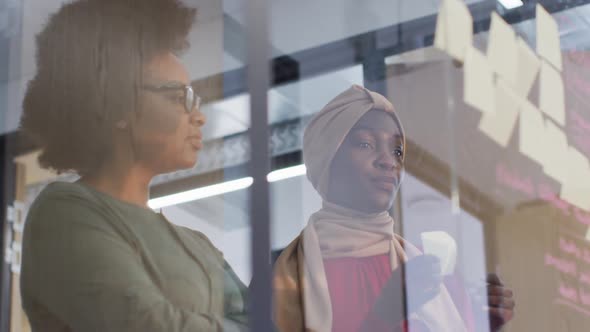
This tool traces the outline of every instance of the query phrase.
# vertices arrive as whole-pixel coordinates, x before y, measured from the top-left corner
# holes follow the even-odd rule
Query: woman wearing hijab
[[[163,215],[148,209],[149,183],[155,175],[193,167],[202,144],[201,128],[206,119],[199,109],[199,98],[194,92],[186,69],[175,54],[182,49],[196,13],[175,0],[81,0],[64,5],[49,21],[37,38],[37,72],[26,91],[22,128],[41,147],[40,164],[59,172],[76,171],[81,179],[75,183],[57,182],[50,184],[42,191],[29,210],[24,233],[21,284],[22,301],[33,331],[119,332],[178,331],[240,331],[246,329],[245,287],[229,267],[221,254],[202,233],[173,225]]]
[[[313,214],[302,232],[282,253],[275,264],[274,285],[275,312],[274,319],[279,330],[285,332],[312,331],[316,332],[369,331],[415,331],[450,332],[473,331],[473,324],[457,307],[442,281],[439,263],[433,256],[422,255],[418,249],[393,232],[394,221],[388,213],[402,179],[405,148],[405,133],[392,104],[383,96],[359,86],[353,86],[330,101],[311,121],[304,133],[303,154],[309,180],[322,197],[323,207]],[[514,304],[509,290],[504,289],[498,280],[489,280],[490,315],[498,319],[496,329],[511,317]]]

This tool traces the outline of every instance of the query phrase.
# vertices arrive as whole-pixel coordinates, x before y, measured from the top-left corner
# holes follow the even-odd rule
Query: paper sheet
[[[441,267],[442,276],[451,275],[455,271],[457,256],[457,246],[456,242],[447,232],[441,231],[432,231],[428,232],[420,233],[422,242],[424,253],[435,256],[439,259]]]
[[[473,35],[473,19],[467,7],[462,1],[456,0],[443,0],[439,9],[439,13],[437,17],[434,46],[439,49],[447,53],[452,57],[460,61],[464,60],[466,49],[472,45]]]
[[[528,95],[537,77],[540,67],[540,61],[532,49],[525,43],[527,42],[518,37],[516,42],[517,54],[517,70],[515,92],[520,96],[524,98],[528,98]]]
[[[519,105],[520,101],[519,97],[513,92],[513,88],[504,83],[503,79],[499,79],[496,83],[494,94],[495,94],[495,112],[491,113],[484,113],[478,125],[478,129],[493,140],[502,147],[506,147],[513,132],[518,118]]]
[[[545,137],[544,133],[545,129],[541,112],[536,107],[526,100],[523,100],[520,105],[519,134],[519,151],[541,165],[544,165],[545,161],[545,155],[547,152],[544,141]]]
[[[569,148],[566,136],[562,128],[559,127],[553,122],[546,119],[545,124],[544,141],[546,145],[545,149],[546,151],[544,159],[543,170],[545,174],[546,174],[555,180],[561,183],[566,180],[569,169],[569,167],[566,163]]]
[[[590,210],[590,166],[587,158],[574,147],[570,147],[567,154],[567,158],[564,162],[564,166],[568,168],[568,174],[566,179],[561,188],[561,198],[580,208],[587,210]]]
[[[465,58],[464,68],[463,72],[464,76],[463,87],[464,85],[464,102],[469,105],[485,113],[495,113],[494,80],[494,74],[486,56],[472,46],[470,46],[467,51]]]
[[[542,60],[540,75],[539,108],[546,114],[556,121],[560,126],[565,126],[566,115],[565,114],[565,100],[563,80],[560,73],[550,65],[543,61]]]
[[[559,31],[557,23],[553,18],[541,5],[537,4],[536,7],[536,36],[537,54],[541,57],[545,59],[561,72],[562,69],[562,63],[559,34]]]
[[[491,18],[491,23],[489,35],[489,40],[487,50],[487,55],[490,63],[494,71],[500,75],[510,86],[516,86],[517,64],[518,59],[517,52],[517,46],[515,33],[512,29],[497,13],[493,12]]]
[[[561,199],[584,210],[590,210],[590,193],[588,187],[584,188],[574,183],[563,184],[562,186],[560,195]],[[590,181],[585,181],[587,186],[590,185]],[[586,172],[586,176],[590,176],[590,171]]]

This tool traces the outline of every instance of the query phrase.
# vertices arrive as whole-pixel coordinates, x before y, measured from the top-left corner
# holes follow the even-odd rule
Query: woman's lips
[[[200,150],[202,147],[202,142],[200,138],[195,136],[191,137],[190,137],[187,139],[191,145],[191,146],[197,150]]]
[[[383,176],[378,176],[380,177],[376,177],[372,180],[376,187],[385,191],[392,193],[395,189],[397,185],[398,181],[395,177]]]

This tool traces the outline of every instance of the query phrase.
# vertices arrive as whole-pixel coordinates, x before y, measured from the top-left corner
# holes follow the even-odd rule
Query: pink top
[[[394,328],[395,331],[407,331],[407,322],[403,322],[394,327],[389,326],[371,313],[373,307],[382,289],[392,273],[388,254],[357,258],[348,257],[324,259],[324,264],[332,306],[333,318],[332,331],[345,332],[360,332],[361,325],[365,331],[381,332],[390,331]],[[468,331],[474,331],[473,316],[470,301],[455,279],[450,278],[450,285],[445,281],[447,287],[464,320],[468,327]],[[428,332],[428,328],[424,326],[420,328],[421,322],[412,322],[412,331],[423,331]]]

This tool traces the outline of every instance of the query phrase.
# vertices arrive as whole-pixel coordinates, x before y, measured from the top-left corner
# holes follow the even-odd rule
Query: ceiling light
[[[253,184],[253,177],[247,177],[194,189],[148,200],[148,206],[153,210],[210,197],[248,188]],[[299,165],[273,171],[267,175],[267,182],[274,182],[306,174],[306,168],[304,164]]]
[[[519,0],[498,0],[503,7],[509,10],[512,9],[522,6],[523,6],[523,1]]]
[[[185,203],[191,201],[219,195],[247,188],[252,185],[253,181],[252,176],[239,179],[199,188],[194,189],[178,193],[156,198],[149,200],[148,205],[151,209],[157,209],[169,206]]]
[[[304,164],[294,166],[281,169],[273,171],[267,175],[267,182],[274,182],[294,177],[299,176],[306,174],[306,168]]]

